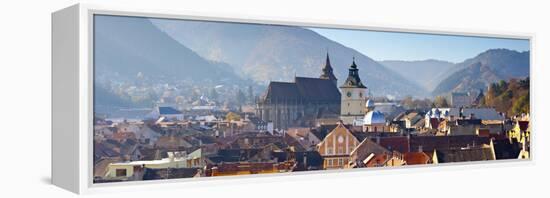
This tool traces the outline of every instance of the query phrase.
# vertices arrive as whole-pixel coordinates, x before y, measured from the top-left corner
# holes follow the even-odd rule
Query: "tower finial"
[[[353,56],[352,59],[352,63],[351,67],[353,68],[357,68],[357,66],[355,62],[355,56]]]

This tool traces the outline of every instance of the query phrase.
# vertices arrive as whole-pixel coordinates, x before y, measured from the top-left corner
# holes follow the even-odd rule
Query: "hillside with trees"
[[[530,109],[529,94],[529,77],[520,80],[514,79],[507,81],[502,80],[496,83],[492,83],[488,88],[487,92],[483,99],[481,100],[479,105],[483,107],[494,107],[497,111],[501,112],[505,112],[509,115],[517,115],[523,113],[529,113]]]
[[[446,108],[450,107],[449,103],[446,97],[442,96],[436,96],[433,101],[427,98],[423,99],[416,99],[411,96],[407,96],[402,100],[400,102],[401,105],[409,109],[419,109],[440,108]]]
[[[466,92],[475,90],[484,89],[492,83],[498,82],[501,80],[509,81],[511,79],[522,79],[529,76],[530,56],[530,52],[528,51],[519,52],[514,50],[502,49],[490,49],[480,54],[473,58],[465,60],[464,62],[456,64],[451,71],[447,71],[450,75],[439,83],[432,93],[434,96],[447,94],[453,92]]]

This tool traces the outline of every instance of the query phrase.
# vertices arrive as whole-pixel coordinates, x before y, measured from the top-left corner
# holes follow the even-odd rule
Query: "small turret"
[[[355,57],[353,57],[353,61],[352,64],[349,69],[349,73],[347,78],[343,85],[339,87],[342,88],[366,88],[366,86],[362,83],[358,73],[358,69],[356,64],[355,61]]]

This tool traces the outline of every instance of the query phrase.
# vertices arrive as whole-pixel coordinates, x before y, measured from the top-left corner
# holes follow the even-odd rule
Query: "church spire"
[[[330,62],[329,54],[327,51],[326,57],[326,61],[324,66],[322,70],[322,73],[320,77],[321,79],[325,79],[332,80],[336,86],[337,80],[337,79],[333,73],[333,69]]]
[[[332,71],[332,68],[330,62],[329,54],[327,51],[326,56],[325,70],[327,68],[330,68]]]

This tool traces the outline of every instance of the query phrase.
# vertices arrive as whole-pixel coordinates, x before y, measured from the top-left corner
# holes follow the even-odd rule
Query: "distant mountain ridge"
[[[524,78],[530,76],[529,65],[530,67],[529,51],[520,52],[506,49],[491,49],[479,54],[473,58],[465,60],[466,61],[456,64],[453,68],[454,72],[442,81],[433,91],[433,95],[440,95],[460,91],[469,91],[482,89],[486,89],[489,84],[502,80],[508,80],[512,78]]]
[[[513,78],[523,78],[529,75],[529,52],[520,52],[504,49],[494,49],[481,53],[475,57],[453,65],[449,62],[436,60],[412,61],[376,61],[361,53],[331,40],[309,29],[296,27],[269,25],[237,25],[230,23],[206,23],[197,21],[163,20],[131,17],[95,16],[95,67],[96,79],[103,74],[113,74],[118,78],[134,79],[138,73],[165,81],[174,80],[189,80],[196,82],[215,84],[251,84],[245,79],[251,79],[258,83],[266,85],[269,81],[292,81],[295,76],[318,77],[324,64],[325,56],[328,50],[339,85],[345,80],[353,57],[355,57],[362,80],[367,86],[372,94],[376,96],[390,95],[399,97],[409,95],[420,97],[443,94],[455,91],[467,91],[473,89],[485,88],[491,82]]]
[[[431,59],[425,60],[411,61],[391,60],[377,61],[380,63],[390,69],[396,72],[421,86],[425,89],[429,91],[433,91],[438,84],[445,78],[449,75],[448,72],[456,64],[446,61]]]
[[[180,44],[169,36],[162,32],[147,19],[138,17],[104,16],[95,16],[95,66],[96,74],[112,73],[116,73],[124,78],[128,77],[131,78],[136,76],[140,72],[152,78],[161,78],[165,80],[175,79],[176,80],[186,79],[195,80],[202,80],[206,78],[216,81],[236,81],[241,80],[232,69],[232,67],[224,63],[217,62],[206,60],[191,50]]]
[[[173,38],[161,31],[147,19],[138,17],[108,16],[95,16],[94,48],[95,96],[96,107],[120,107],[138,105],[118,95],[109,87],[101,83],[109,84],[109,79],[118,82],[131,82],[136,79],[138,73],[144,75],[151,81],[167,83],[178,81],[186,81],[212,85],[223,84],[244,84],[245,80],[235,73],[230,65],[224,63],[206,60],[191,50],[177,42]]]
[[[191,21],[150,19],[154,24],[176,40],[183,44],[207,59],[226,62],[233,66],[236,71],[240,70],[245,77],[249,77],[259,83],[266,84],[270,81],[292,81],[295,76],[318,77],[325,62],[325,53],[329,52],[332,65],[339,84],[343,83],[348,74],[348,70],[354,56],[362,79],[373,95],[384,95],[403,96],[407,95],[424,96],[428,94],[423,88],[357,51],[326,38],[311,30],[298,27],[246,24],[248,25],[237,25],[233,23]]]

